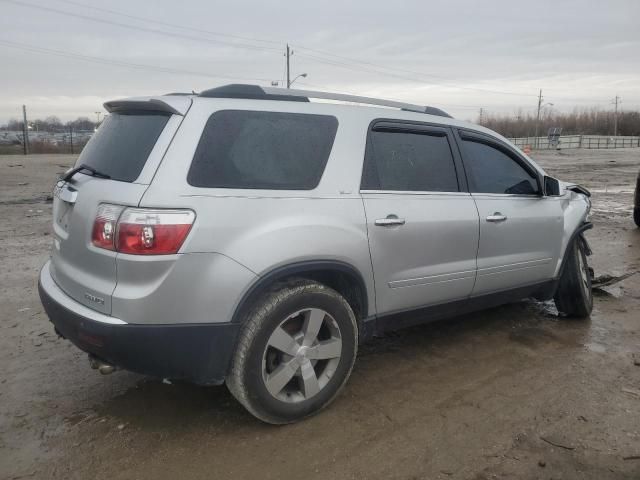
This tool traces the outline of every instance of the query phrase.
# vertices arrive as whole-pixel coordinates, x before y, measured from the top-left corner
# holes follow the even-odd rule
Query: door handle
[[[405,219],[399,218],[395,215],[392,214],[382,219],[378,219],[374,222],[376,226],[390,227],[391,226],[400,226],[405,224]]]
[[[507,220],[507,217],[499,212],[494,212],[494,214],[486,217],[486,221],[489,222],[495,223],[502,222]]]

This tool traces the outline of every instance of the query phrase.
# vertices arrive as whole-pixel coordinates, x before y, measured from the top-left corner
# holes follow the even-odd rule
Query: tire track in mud
[[[52,203],[53,199],[52,195],[43,195],[36,197],[25,198],[21,198],[6,200],[0,200],[0,206],[9,205],[19,205],[36,204],[41,203],[48,204]]]

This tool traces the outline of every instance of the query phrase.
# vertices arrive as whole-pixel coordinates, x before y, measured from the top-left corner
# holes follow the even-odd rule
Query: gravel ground
[[[553,304],[527,301],[391,334],[363,346],[347,389],[328,410],[311,419],[288,427],[271,427],[254,420],[224,388],[169,384],[123,371],[104,377],[91,370],[84,354],[54,334],[37,297],[36,280],[39,267],[46,261],[50,245],[51,204],[47,202],[55,177],[75,160],[69,155],[0,156],[0,260],[0,478],[70,479],[281,478],[489,479],[493,478],[640,479],[640,365],[640,315],[640,273],[597,293],[591,321],[569,321],[558,318]],[[631,217],[633,184],[640,165],[640,149],[600,151],[578,150],[533,154],[552,175],[585,185],[594,192],[593,221],[596,227],[587,234],[595,253],[590,260],[598,275],[619,275],[640,270],[640,229],[635,229]]]

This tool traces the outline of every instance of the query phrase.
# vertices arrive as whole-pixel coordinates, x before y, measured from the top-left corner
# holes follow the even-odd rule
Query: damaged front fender
[[[580,238],[586,248],[585,250],[589,255],[591,251],[583,234],[587,230],[593,227],[589,221],[589,214],[591,206],[590,192],[584,187],[574,184],[561,183],[561,186],[564,190],[562,197],[562,207],[564,219],[564,225],[561,249],[561,253],[555,273],[556,278],[561,274],[568,249],[576,238]]]

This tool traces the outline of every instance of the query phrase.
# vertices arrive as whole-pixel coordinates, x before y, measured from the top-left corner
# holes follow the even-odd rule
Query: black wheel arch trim
[[[558,279],[562,276],[565,267],[568,260],[568,256],[570,251],[570,247],[574,241],[578,238],[582,244],[585,250],[585,255],[591,255],[592,251],[586,239],[583,235],[585,231],[593,228],[593,224],[590,222],[584,222],[580,224],[572,234],[567,243],[567,246],[564,253],[563,258],[557,277]]]
[[[274,283],[282,279],[299,275],[305,275],[325,272],[336,272],[345,274],[352,278],[357,284],[361,297],[362,309],[358,323],[368,315],[368,294],[365,281],[363,276],[358,269],[348,263],[336,260],[308,260],[289,264],[277,267],[259,276],[244,294],[236,307],[232,317],[231,323],[241,323],[252,301],[259,295],[268,289]]]

